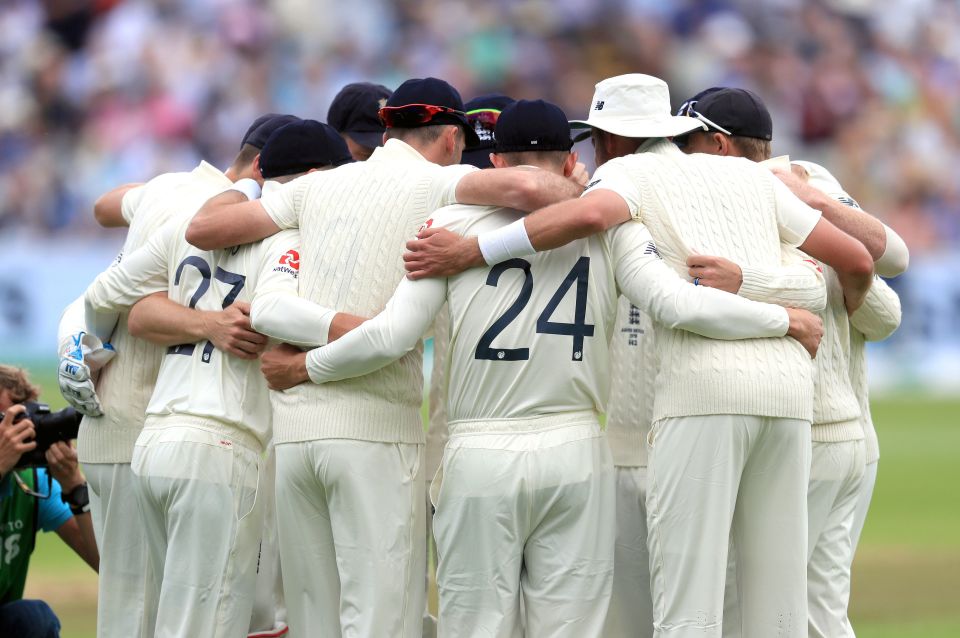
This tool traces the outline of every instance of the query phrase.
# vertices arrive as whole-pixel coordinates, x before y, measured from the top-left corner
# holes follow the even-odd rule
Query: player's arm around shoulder
[[[200,207],[188,226],[185,237],[188,243],[203,250],[210,250],[242,245],[263,239],[278,232],[282,228],[297,228],[297,206],[302,200],[300,178],[284,185],[261,200],[259,183],[251,179],[239,180],[234,187],[212,197]]]

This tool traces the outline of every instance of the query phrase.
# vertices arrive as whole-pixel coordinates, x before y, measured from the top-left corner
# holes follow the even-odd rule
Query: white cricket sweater
[[[83,417],[78,436],[78,456],[81,463],[130,463],[135,442],[143,426],[146,408],[151,396],[166,348],[132,337],[127,330],[127,314],[123,313],[110,340],[118,353],[102,371],[95,386],[105,413],[100,417]],[[122,201],[123,216],[131,225],[118,261],[146,243],[172,216],[196,210],[210,197],[231,186],[232,182],[219,170],[206,162],[202,162],[190,172],[163,174],[126,193]]]
[[[899,327],[901,319],[901,307],[899,297],[880,277],[876,277],[863,304],[850,317],[850,343],[849,372],[853,389],[858,398],[861,410],[860,422],[864,432],[867,464],[879,460],[879,445],[870,410],[867,374],[865,342],[882,340],[888,337]]]
[[[648,454],[647,437],[651,426],[657,365],[653,327],[650,317],[634,305],[625,297],[620,297],[615,328],[610,340],[610,388],[607,406],[606,432],[612,455],[614,465],[624,467],[646,467]]]
[[[721,256],[748,267],[771,268],[781,264],[781,242],[794,246],[801,244],[820,220],[820,214],[799,201],[769,171],[746,159],[684,154],[667,140],[654,140],[643,145],[636,154],[612,160],[598,169],[590,189],[607,188],[621,195],[633,216],[648,226],[664,259],[679,273],[687,275],[686,258],[694,252]],[[655,325],[659,364],[653,422],[669,417],[718,414],[740,414],[812,420],[814,366],[809,356],[797,341],[785,337],[726,343]]]
[[[778,306],[757,304],[716,290],[695,287],[679,278],[659,257],[648,230],[640,224],[624,223],[600,235],[572,242],[557,249],[499,263],[491,268],[474,268],[447,279],[403,280],[382,313],[328,346],[311,351],[306,359],[311,380],[324,383],[366,374],[396,360],[417,346],[445,302],[449,308],[451,341],[445,360],[448,374],[446,410],[451,431],[516,431],[551,423],[591,422],[603,408],[609,385],[608,344],[620,291],[653,317],[667,325],[699,331],[717,338],[738,339],[785,334],[788,314]],[[523,214],[513,210],[454,205],[436,215],[435,222],[465,235],[493,230],[521,218]]]
[[[456,187],[461,177],[475,168],[462,165],[443,167],[429,162],[412,147],[393,138],[366,160],[327,171],[309,173],[262,197],[261,204],[280,228],[300,228],[304,250],[301,257],[299,295],[325,307],[363,316],[373,316],[381,311],[405,273],[402,256],[406,244],[434,210],[455,202]],[[365,377],[321,385],[303,384],[274,396],[275,443],[334,438],[423,444],[424,436],[420,411],[422,400],[422,346],[396,362]]]

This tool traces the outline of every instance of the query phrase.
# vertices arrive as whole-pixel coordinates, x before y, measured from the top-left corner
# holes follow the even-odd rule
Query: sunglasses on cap
[[[464,112],[448,107],[425,104],[409,104],[398,106],[382,107],[378,112],[379,117],[387,128],[397,127],[404,128],[410,128],[429,123],[439,114],[451,114],[466,117]]]
[[[734,135],[732,132],[709,119],[701,113],[695,110],[696,101],[687,101],[678,110],[677,115],[689,117],[700,120],[710,128],[728,135]]]
[[[500,115],[501,111],[497,109],[489,108],[481,108],[465,112],[469,123],[474,126],[479,122],[481,126],[490,130],[494,129]]]

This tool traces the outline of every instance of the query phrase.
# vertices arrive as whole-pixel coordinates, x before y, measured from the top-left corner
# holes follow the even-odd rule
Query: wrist
[[[90,509],[88,488],[86,482],[82,482],[68,491],[65,488],[61,495],[61,500],[70,506],[72,514],[76,516],[87,513]]]
[[[261,194],[261,186],[257,181],[251,178],[243,178],[236,181],[233,185],[230,190],[234,190],[244,194],[248,200],[254,200],[259,198]]]
[[[485,232],[477,236],[478,249],[487,265],[494,265],[512,258],[522,257],[536,252],[530,241],[525,228],[524,217],[512,223],[492,231]]]

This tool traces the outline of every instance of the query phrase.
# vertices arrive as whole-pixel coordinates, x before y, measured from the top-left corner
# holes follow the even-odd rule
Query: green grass
[[[960,635],[960,607],[956,606],[960,583],[960,509],[955,491],[960,483],[960,463],[955,459],[960,446],[960,400],[917,396],[880,397],[873,401],[873,412],[881,442],[881,458],[874,500],[854,566],[851,616],[859,638],[952,638]],[[46,599],[61,616],[64,638],[88,638],[95,635],[96,577],[54,534],[46,534],[39,540],[27,585],[27,595]],[[56,390],[55,377],[45,367],[32,375],[46,388],[44,398],[55,408],[63,404]]]

